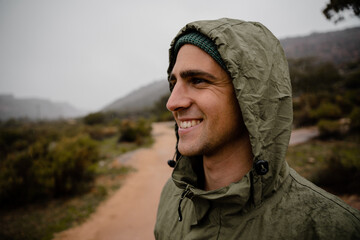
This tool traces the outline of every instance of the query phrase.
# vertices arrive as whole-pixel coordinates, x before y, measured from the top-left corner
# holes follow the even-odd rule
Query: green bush
[[[345,84],[344,84],[347,88],[352,89],[356,88],[359,89],[360,87],[360,80],[359,82],[360,76],[360,69],[357,70],[352,72],[348,74],[345,78]]]
[[[6,202],[15,203],[25,202],[33,200],[39,197],[48,197],[43,194],[47,191],[41,184],[43,176],[35,176],[34,172],[40,170],[36,168],[39,167],[39,162],[42,162],[43,158],[46,157],[46,142],[38,141],[29,146],[26,150],[11,153],[6,156],[7,157],[0,162],[0,203]]]
[[[137,135],[136,129],[136,125],[134,122],[127,120],[123,120],[120,126],[120,136],[118,141],[121,142],[132,142],[136,141]]]
[[[359,146],[342,146],[340,147],[334,147],[331,152],[331,155],[325,159],[325,165],[323,170],[319,171],[316,183],[317,184],[327,189],[330,189],[336,193],[341,193],[339,194],[348,193],[353,193],[360,194],[360,150]]]
[[[105,116],[102,112],[98,112],[96,113],[91,113],[84,117],[84,119],[83,119],[85,124],[90,125],[103,124],[105,121]]]
[[[173,118],[172,114],[166,107],[167,102],[170,96],[170,94],[167,94],[163,96],[156,102],[155,102],[151,110],[152,113],[156,121],[169,121],[173,120]]]
[[[298,97],[294,97],[293,101],[294,119],[294,123],[296,127],[300,127],[304,126],[315,125],[319,119],[318,119],[314,110],[321,108],[319,103],[326,102],[330,102],[331,100],[331,96],[325,92],[315,94],[313,93],[305,93]]]
[[[118,140],[120,142],[135,142],[140,145],[144,143],[146,138],[150,138],[152,129],[151,124],[151,122],[142,118],[140,118],[140,119],[136,121],[124,120],[122,122],[119,129],[120,132],[120,136]]]
[[[339,83],[341,79],[339,72],[335,65],[330,62],[322,62],[315,58],[311,57],[310,58],[288,59],[291,82],[292,83],[294,96],[300,95],[304,93],[317,93],[320,91],[328,91],[333,89],[335,85]]]
[[[345,96],[347,95],[336,95],[335,98],[335,103],[341,110],[343,114],[344,115],[348,115],[352,110],[354,106],[354,104],[350,99]]]
[[[52,160],[52,164],[55,188],[54,192],[56,196],[61,196],[66,194],[70,194],[86,190],[93,179],[95,174],[96,166],[95,165],[99,158],[99,154],[96,143],[87,136],[79,136],[72,138],[65,138],[58,142],[50,152],[50,159]]]
[[[360,130],[360,107],[355,107],[352,111],[350,115],[351,123],[351,128],[354,130]]]
[[[159,121],[174,121],[174,119],[173,114],[169,111],[165,112],[164,112],[159,115],[158,118]]]
[[[340,125],[339,121],[335,120],[326,120],[322,119],[324,120],[320,120],[317,125],[318,129],[319,129],[320,137],[324,138],[331,137],[338,137],[340,134]]]
[[[341,118],[342,114],[340,107],[332,103],[328,102],[322,102],[319,107],[314,110],[311,111],[310,114],[311,117],[319,120],[322,119],[337,119]]]
[[[87,129],[87,131],[91,138],[95,140],[104,140],[104,139],[112,137],[118,134],[118,130],[117,127],[105,126],[99,125],[95,125],[97,126],[92,126]]]
[[[151,135],[152,128],[151,123],[151,122],[143,118],[141,118],[137,120],[136,125],[137,132],[139,136],[143,137],[147,137]]]
[[[45,139],[38,139],[22,151],[14,151],[9,153],[0,160],[0,204],[20,204],[30,202],[41,199],[46,199],[54,197],[77,193],[86,189],[93,178],[95,172],[94,165],[98,159],[99,155],[96,143],[87,136],[79,136],[72,138],[63,138],[58,141],[53,141]]]
[[[359,137],[353,137],[340,141],[336,140],[326,141],[313,140],[307,143],[297,145],[289,147],[286,158],[290,166],[296,170],[299,174],[313,182],[319,186],[337,194],[360,194],[360,152]]]
[[[301,109],[297,110],[294,110],[293,115],[293,121],[295,126],[297,127],[301,127],[306,126],[313,125],[317,122],[315,120],[310,117],[310,111],[307,109]]]

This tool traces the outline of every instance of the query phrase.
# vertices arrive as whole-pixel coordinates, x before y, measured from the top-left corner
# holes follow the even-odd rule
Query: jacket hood
[[[283,50],[278,40],[266,27],[259,23],[225,18],[217,20],[198,21],[187,24],[177,35],[172,42],[169,52],[170,62],[168,70],[169,76],[176,59],[173,48],[178,38],[189,32],[198,31],[211,39],[215,44],[227,68],[228,73],[232,79],[236,95],[243,117],[244,122],[249,133],[253,156],[254,166],[260,161],[267,161],[270,169],[266,174],[260,175],[255,171],[255,167],[238,182],[217,190],[207,192],[199,189],[202,165],[201,157],[197,159],[182,156],[177,151],[177,162],[173,174],[173,179],[176,185],[181,188],[189,188],[192,193],[202,198],[220,201],[237,201],[245,204],[250,199],[256,205],[279,188],[284,179],[289,173],[289,168],[285,160],[285,156],[291,134],[292,118],[292,93],[287,61]]]

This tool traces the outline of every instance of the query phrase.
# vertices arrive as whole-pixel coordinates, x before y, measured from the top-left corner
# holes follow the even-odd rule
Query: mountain
[[[360,26],[339,31],[320,33],[314,33],[307,36],[295,37],[280,39],[280,42],[284,49],[287,58],[293,58],[293,59],[316,56],[320,60],[333,62],[338,65],[351,61],[360,60]],[[130,93],[126,96],[117,100],[105,107],[102,111],[140,111],[144,108],[149,108],[153,106],[153,104],[163,96],[169,93],[167,81],[165,80],[160,80]]]
[[[161,80],[152,83],[148,85],[142,87],[117,100],[103,108],[102,111],[106,112],[107,111],[132,112],[139,111],[145,108],[151,108],[154,104],[158,100],[169,92],[169,88],[168,84],[166,80]]]
[[[69,104],[65,103],[59,103],[53,102],[49,100],[32,98],[23,98],[25,99],[16,98],[10,94],[0,94],[0,120],[6,120],[12,118],[27,118],[36,120],[43,119],[48,119],[69,118],[82,116],[86,113],[79,110]]]
[[[333,62],[334,64],[339,65],[352,61],[356,61],[360,59],[360,26],[343,30],[323,33],[314,33],[310,35],[301,37],[296,37],[281,39],[280,42],[284,49],[287,58],[297,58],[312,57],[314,56],[321,60]]]

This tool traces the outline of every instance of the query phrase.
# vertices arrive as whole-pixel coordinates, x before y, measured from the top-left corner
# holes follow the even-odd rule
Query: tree
[[[352,10],[355,15],[355,16],[360,17],[360,1],[358,0],[330,0],[330,2],[328,3],[323,11],[323,13],[328,20],[330,20],[335,16],[333,15],[337,15],[336,19],[333,21],[336,23],[340,21],[344,20],[344,16],[339,12],[341,12],[348,9]]]

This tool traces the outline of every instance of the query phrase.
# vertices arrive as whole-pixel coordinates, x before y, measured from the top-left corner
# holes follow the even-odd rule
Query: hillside
[[[280,42],[283,47],[287,57],[295,59],[315,56],[320,60],[333,62],[338,65],[351,61],[360,60],[360,27],[355,27],[344,30],[324,33],[316,33],[306,36],[296,37],[281,39]],[[154,102],[158,100],[163,96],[169,93],[167,81],[165,80],[161,80],[141,88],[117,100],[105,107],[102,111],[108,111],[133,112],[142,110],[144,108],[149,108],[153,106]]]
[[[50,119],[65,118],[78,117],[86,113],[77,109],[69,104],[65,103],[59,103],[53,102],[49,100],[32,98],[23,98],[25,99],[16,98],[12,95],[8,94],[0,94],[0,120],[6,120],[12,118],[17,118],[42,119]]]
[[[360,59],[360,27],[356,27],[338,31],[323,33],[314,33],[310,35],[301,37],[286,38],[280,40],[286,54],[287,58],[298,58],[311,57],[315,56],[321,60],[329,61],[335,63],[337,66],[350,61],[355,61]]]
[[[280,42],[284,49],[286,56],[289,58],[295,59],[314,56],[321,60],[333,62],[338,66],[350,61],[355,61],[360,59],[360,26],[339,31],[323,33],[314,33],[307,36],[295,37],[281,39]],[[85,113],[66,103],[55,103],[48,100],[40,99],[18,99],[11,95],[0,95],[0,120],[4,120],[10,118],[19,118],[26,117],[32,119],[51,119],[73,117],[81,116]],[[140,88],[132,92],[125,96],[118,99],[104,107],[101,111],[132,112],[142,111],[145,108],[151,108],[160,98],[169,93],[168,84],[166,80],[160,80]]]
[[[143,110],[145,108],[151,108],[154,104],[157,101],[163,96],[168,93],[169,93],[169,89],[168,84],[166,80],[160,80],[147,85],[140,88],[117,100],[103,108],[102,111],[109,111],[132,112]]]

